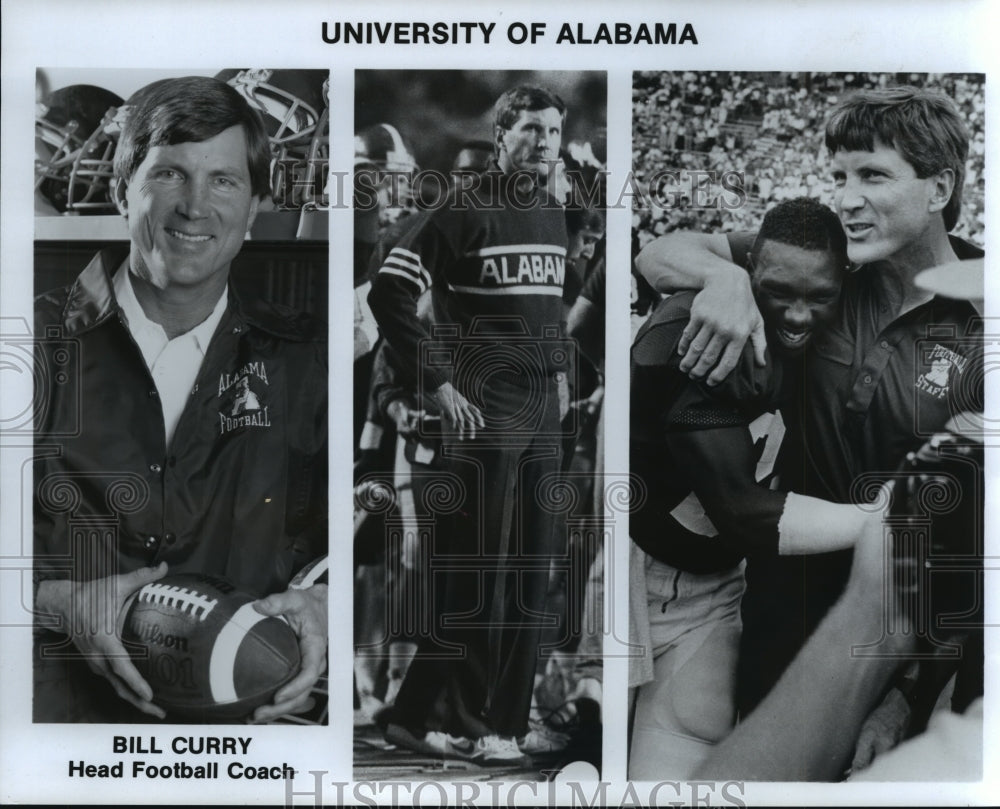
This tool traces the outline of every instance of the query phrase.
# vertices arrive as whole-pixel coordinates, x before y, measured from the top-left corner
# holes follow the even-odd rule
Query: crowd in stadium
[[[956,101],[972,139],[966,170],[963,217],[952,233],[982,245],[984,229],[984,151],[985,89],[982,75],[950,74],[828,73],[646,72],[636,72],[633,82],[633,171],[641,193],[634,203],[633,242],[637,248],[674,229],[720,232],[755,229],[764,211],[774,203],[805,195],[830,204],[833,186],[823,132],[826,115],[846,92],[905,83],[941,90]],[[650,180],[664,170],[679,172],[681,193],[667,194],[650,187]],[[743,172],[745,201],[720,187],[722,172]],[[685,172],[717,172],[715,181]]]

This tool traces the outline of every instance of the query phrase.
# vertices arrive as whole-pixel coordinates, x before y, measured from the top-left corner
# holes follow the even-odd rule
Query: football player
[[[735,372],[715,388],[690,379],[680,368],[679,341],[689,319],[693,292],[676,293],[662,302],[639,331],[632,349],[630,470],[644,484],[645,496],[634,501],[630,522],[631,538],[646,554],[634,554],[634,582],[645,580],[646,604],[635,604],[636,635],[647,644],[646,672],[636,672],[638,685],[629,777],[637,780],[687,779],[713,743],[727,736],[735,718],[734,693],[741,624],[740,606],[744,588],[744,557],[748,554],[801,554],[849,547],[861,533],[866,514],[859,510],[769,488],[787,422],[796,420],[804,351],[835,314],[847,264],[845,237],[834,212],[812,199],[800,198],[781,203],[767,213],[754,242],[740,254],[765,322],[771,353],[765,366],[756,365],[748,348]]]
[[[864,496],[866,476],[891,476],[904,456],[961,410],[982,409],[982,319],[968,301],[948,299],[919,287],[913,279],[924,269],[962,259],[982,258],[984,251],[949,234],[959,218],[969,140],[963,118],[950,97],[929,89],[903,86],[860,91],[844,98],[832,111],[826,125],[826,145],[832,157],[836,210],[846,231],[848,255],[853,264],[835,318],[810,353],[800,431],[803,447],[801,492],[845,503]],[[650,244],[637,259],[641,270],[656,288],[705,287],[692,306],[692,320],[679,347],[688,352],[679,367],[713,383],[724,379],[752,331],[758,359],[764,342],[759,312],[725,235],[671,234]],[[750,709],[767,691],[842,590],[850,567],[850,553],[759,564],[744,605],[745,645],[740,680],[742,708]]]

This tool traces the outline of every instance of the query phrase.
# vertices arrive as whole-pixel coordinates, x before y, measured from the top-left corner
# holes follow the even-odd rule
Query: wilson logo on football
[[[164,606],[188,614],[199,621],[204,621],[218,603],[216,599],[209,598],[199,593],[181,587],[165,585],[154,582],[145,586],[139,591],[139,602]]]
[[[164,633],[158,625],[144,621],[135,621],[133,627],[136,637],[147,644],[153,644],[182,651],[188,651],[188,639],[180,635]]]

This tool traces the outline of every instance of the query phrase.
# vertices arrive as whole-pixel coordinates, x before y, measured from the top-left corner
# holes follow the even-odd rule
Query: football
[[[122,639],[137,669],[153,689],[153,702],[174,715],[197,721],[242,721],[256,708],[271,701],[275,692],[298,673],[300,662],[298,639],[289,625],[281,618],[262,615],[252,608],[255,597],[242,591],[223,578],[197,574],[172,574],[142,587],[125,603]]]

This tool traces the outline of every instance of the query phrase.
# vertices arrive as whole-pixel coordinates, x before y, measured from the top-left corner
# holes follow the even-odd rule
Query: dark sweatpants
[[[557,619],[544,613],[551,557],[565,546],[558,481],[561,455],[557,397],[554,383],[543,379],[530,387],[494,381],[488,389],[487,431],[471,441],[447,441],[443,451],[448,470],[442,475],[441,495],[428,503],[439,515],[430,557],[432,620],[432,636],[422,640],[396,700],[394,719],[416,731],[439,730],[471,738],[496,733],[507,737],[525,734],[542,631]]]

